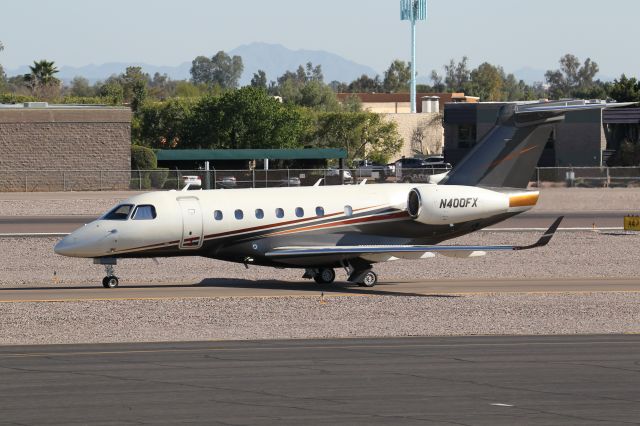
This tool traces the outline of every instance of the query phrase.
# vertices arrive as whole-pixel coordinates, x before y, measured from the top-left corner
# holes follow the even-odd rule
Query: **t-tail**
[[[496,124],[459,164],[439,183],[446,185],[459,185],[498,188],[526,188],[534,173],[535,169],[553,129],[554,124],[564,120],[565,113],[573,110],[602,108],[613,105],[601,104],[586,104],[574,105],[546,103],[547,104],[508,104],[501,108]]]

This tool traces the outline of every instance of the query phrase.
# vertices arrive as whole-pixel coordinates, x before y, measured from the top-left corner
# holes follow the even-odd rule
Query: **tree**
[[[396,59],[391,64],[384,74],[383,87],[386,92],[395,92],[408,91],[411,78],[411,66],[403,61]]]
[[[203,56],[196,57],[192,62],[192,66],[190,72],[192,77],[192,81],[197,84],[205,84],[210,87],[216,85],[224,89],[231,89],[237,87],[244,68],[241,56],[235,56],[231,57],[223,51],[220,51],[210,59]]]
[[[444,72],[444,76],[439,75],[434,69],[431,74],[431,79],[433,82],[434,90],[452,92],[469,92],[469,83],[471,79],[471,72],[468,67],[468,57],[464,55],[458,63],[452,58],[449,63],[443,66]]]
[[[615,79],[609,93],[613,99],[619,102],[635,102],[640,101],[640,82],[635,78],[628,78],[623,73],[619,79]]]
[[[122,104],[124,101],[124,91],[123,87],[116,75],[113,75],[102,84],[97,84],[98,88],[98,92],[99,96],[104,98],[109,103],[115,105]]]
[[[310,62],[304,66],[300,65],[295,72],[291,71],[287,71],[281,76],[277,78],[278,84],[270,91],[282,97],[285,103],[298,105],[312,108],[323,111],[336,111],[340,109],[340,105],[336,98],[335,93],[329,86],[323,83],[323,77],[321,65],[315,66]]]
[[[292,105],[283,104],[259,88],[247,86],[237,90],[227,92],[219,97],[208,96],[202,99],[194,109],[194,116],[191,136],[188,142],[190,148],[239,149],[246,148],[291,148],[300,147],[302,139],[307,132],[310,124],[300,108]]]
[[[55,74],[59,72],[55,65],[54,61],[41,60],[39,61],[34,61],[34,65],[28,67],[30,68],[30,73],[24,75],[23,78],[26,84],[34,95],[45,98],[52,98],[56,96],[60,86],[60,80],[55,77]]]
[[[123,90],[124,101],[130,104],[133,111],[137,113],[147,96],[147,85],[150,79],[148,74],[144,73],[141,67],[132,66],[126,68],[125,73],[120,76],[120,79]]]
[[[485,62],[472,71],[471,70],[470,76],[472,92],[470,94],[480,97],[482,101],[501,101],[506,100],[506,94],[504,93],[505,83],[505,74],[503,69]]]
[[[348,91],[352,93],[373,93],[382,92],[383,88],[379,76],[372,78],[365,74],[363,74],[358,78],[350,83],[348,87]]]
[[[90,97],[95,95],[95,90],[91,86],[88,79],[80,76],[77,76],[72,79],[69,92],[71,96],[80,97]]]
[[[544,74],[549,87],[550,96],[557,99],[571,97],[575,97],[577,92],[586,92],[592,89],[594,84],[594,77],[599,71],[599,66],[588,57],[581,67],[579,58],[571,54],[566,54],[560,60],[560,69],[553,70],[549,70]]]
[[[349,159],[362,158],[368,158],[374,161],[385,163],[402,147],[403,142],[397,131],[397,124],[392,121],[385,121],[380,114],[365,112],[358,112],[348,113],[343,112],[339,113],[323,113],[318,118],[318,125],[314,138],[317,145],[327,147],[342,148],[346,150]]]
[[[267,88],[267,79],[266,74],[264,70],[258,70],[258,72],[254,74],[252,79],[251,80],[250,85],[253,87],[257,87],[262,88],[266,90]]]

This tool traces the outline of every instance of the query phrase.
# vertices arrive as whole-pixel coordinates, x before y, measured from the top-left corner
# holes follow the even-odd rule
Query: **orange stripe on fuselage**
[[[526,194],[511,196],[509,198],[509,207],[521,207],[532,206],[536,205],[539,197],[539,193],[535,192]]]

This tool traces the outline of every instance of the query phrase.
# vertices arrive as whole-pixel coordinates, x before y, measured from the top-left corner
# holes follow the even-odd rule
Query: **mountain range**
[[[333,53],[319,50],[293,50],[279,44],[271,44],[255,42],[238,47],[226,53],[233,55],[238,55],[242,57],[244,66],[244,71],[240,80],[241,85],[248,85],[254,73],[261,69],[265,71],[268,81],[274,81],[288,70],[294,71],[301,65],[311,62],[315,65],[321,65],[324,76],[324,81],[328,83],[335,80],[348,83],[365,73],[372,77],[382,73],[366,65],[360,64]],[[77,67],[58,64],[59,72],[57,76],[67,83],[77,76],[85,77],[92,83],[105,79],[114,74],[123,73],[128,66],[141,66],[145,72],[152,76],[157,72],[161,74],[167,74],[170,78],[178,80],[190,78],[191,61],[187,61],[174,66],[127,62],[110,62],[97,65],[93,64]],[[545,70],[525,67],[514,71],[516,78],[530,84],[544,81]],[[24,74],[29,72],[29,67],[25,65],[17,68],[5,70],[8,76]],[[431,82],[427,75],[419,75],[417,81],[422,84],[430,84]],[[613,81],[612,77],[598,75],[602,81]],[[212,56],[217,52],[208,52],[207,56]]]
[[[374,77],[378,72],[374,68],[351,61],[333,53],[317,50],[292,50],[278,44],[252,43],[235,48],[227,53],[231,55],[239,55],[243,58],[244,70],[240,82],[241,86],[248,84],[255,73],[260,69],[264,70],[269,81],[274,80],[288,70],[294,71],[301,65],[311,62],[315,65],[321,64],[326,83],[336,80],[343,82],[349,82],[364,74]],[[191,61],[187,61],[175,66],[157,65],[144,63],[112,62],[97,65],[93,64],[77,67],[62,65],[58,65],[59,72],[56,76],[67,83],[77,76],[83,76],[93,83],[99,80],[103,80],[114,74],[120,74],[129,66],[141,66],[144,71],[152,76],[157,72],[161,74],[167,74],[170,78],[180,80],[190,78]],[[24,74],[30,72],[27,65],[18,68],[5,70],[9,76]],[[207,56],[212,56],[217,52],[209,52]]]

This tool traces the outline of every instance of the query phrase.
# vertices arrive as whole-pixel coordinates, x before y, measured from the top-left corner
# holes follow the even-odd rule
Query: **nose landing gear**
[[[105,265],[105,271],[107,275],[103,278],[102,283],[103,287],[108,288],[115,288],[118,286],[119,282],[118,278],[115,275],[114,265]]]
[[[118,287],[119,281],[115,274],[115,270],[114,266],[118,263],[116,258],[94,258],[92,263],[99,265],[103,265],[105,269],[106,276],[103,278],[102,283],[103,287],[108,288],[114,288]]]

